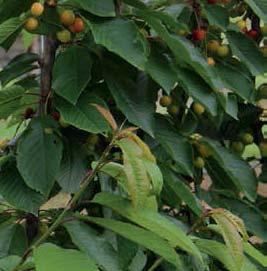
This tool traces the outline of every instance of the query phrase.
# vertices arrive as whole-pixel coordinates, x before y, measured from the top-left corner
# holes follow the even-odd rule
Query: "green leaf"
[[[75,105],[79,99],[80,95],[85,88],[89,82],[91,78],[91,72],[92,62],[89,51],[86,48],[78,46],[71,46],[66,50],[61,53],[57,56],[53,70],[53,83],[52,87],[55,89],[56,93],[64,98],[69,102]]]
[[[175,251],[169,244],[169,243],[157,235],[152,232],[146,230],[142,228],[126,223],[110,219],[91,217],[87,216],[75,215],[80,219],[93,223],[110,230],[140,245],[145,247],[150,250],[162,257],[167,261],[179,268],[181,267],[181,263],[180,259],[178,255]]]
[[[238,120],[238,101],[235,95],[228,94],[227,96],[227,100],[225,110],[225,112],[233,118],[237,120]]]
[[[7,162],[9,163],[5,165],[1,168],[0,175],[0,194],[8,203],[12,205],[18,209],[28,212],[36,214],[44,199],[42,195],[27,187],[19,173],[16,168],[15,163],[11,163]]]
[[[123,165],[114,162],[111,162],[107,163],[101,167],[100,171],[108,175],[113,178],[122,186],[125,191],[129,194],[129,192],[127,186],[127,178]],[[97,163],[94,162],[92,165],[92,166],[94,169]]]
[[[21,259],[19,256],[11,255],[9,256],[8,256],[4,258],[0,259],[0,270],[3,271],[10,271],[14,270],[14,269],[19,263]]]
[[[147,173],[145,166],[144,166],[142,157],[140,157],[140,149],[137,144],[127,138],[124,138],[117,142],[117,144],[121,149],[123,153],[123,157],[124,171],[126,175],[127,179],[127,190],[132,201],[132,204],[136,207],[142,208],[145,204],[150,193],[150,180]],[[138,156],[139,153],[139,158]]]
[[[197,74],[190,70],[182,68],[176,67],[178,80],[181,85],[186,92],[190,96],[194,99],[194,101],[201,103],[205,108],[212,116],[216,116],[217,114],[218,108],[215,92],[211,91],[208,86],[203,79],[200,78]]]
[[[68,123],[74,126],[79,129],[89,132],[94,133],[101,133],[109,131],[109,126],[108,124],[93,104],[99,104],[105,106],[104,102],[99,98],[90,94],[91,93],[84,92],[80,97],[76,105],[70,103],[64,99],[56,96],[55,104],[63,119]]]
[[[151,161],[144,159],[142,160],[143,164],[146,169],[146,170],[151,181],[151,182],[153,189],[153,193],[156,195],[160,195],[163,185],[163,177],[161,172],[159,168],[156,164]]]
[[[246,253],[248,255],[262,265],[262,266],[267,267],[267,256],[263,254],[249,243],[248,242],[244,242],[243,246]]]
[[[41,117],[32,120],[28,129],[27,129],[19,140],[17,150],[17,160],[18,168],[26,184],[33,189],[47,196],[50,192],[55,182],[55,178],[59,171],[60,163],[62,156],[62,143],[59,137],[59,133],[57,125],[51,118]]]
[[[228,31],[226,34],[228,41],[229,39],[229,44],[232,50],[233,54],[237,57],[245,64],[252,74],[252,75],[256,76],[264,73],[265,72],[267,67],[265,59],[263,58],[258,46],[251,38],[246,37],[243,33],[232,31]]]
[[[237,230],[235,226],[227,217],[222,214],[218,213],[214,213],[213,212],[212,217],[216,222],[218,225],[227,247],[236,266],[239,271],[242,268],[244,261],[243,244],[242,239]]]
[[[232,95],[228,93],[218,92],[217,94],[218,100],[220,103],[226,114],[227,114],[236,120],[238,120],[238,106],[237,99],[235,95]]]
[[[17,17],[21,15],[21,13],[22,13],[30,9],[31,5],[34,1],[35,0],[23,0],[25,1],[17,0],[1,0],[0,11],[0,22],[3,22],[7,20],[12,17]]]
[[[156,234],[169,242],[172,247],[178,247],[183,250],[197,257],[202,262],[202,257],[198,250],[187,235],[178,227],[169,220],[163,216],[158,213],[147,208],[137,209],[133,208],[128,200],[126,200],[119,196],[114,195],[107,193],[98,193],[93,200],[93,202],[103,205],[112,209],[121,215],[121,216],[125,217],[136,224]]]
[[[217,259],[222,263],[223,263],[225,267],[229,270],[233,271],[237,271],[236,267],[235,269],[235,264],[231,255],[229,251],[225,245],[216,241],[212,240],[202,239],[197,238],[193,240],[195,241],[194,242],[199,249],[204,253],[208,254]]]
[[[20,224],[14,224],[14,230],[10,237],[11,239],[9,245],[8,255],[14,255],[23,256],[23,255],[26,250],[28,246],[28,240],[24,226]]]
[[[228,180],[232,182],[240,191],[244,193],[249,200],[254,201],[256,197],[257,187],[257,180],[252,170],[247,163],[239,158],[239,157],[220,145],[216,142],[210,139],[204,138],[203,137],[202,142],[205,143],[212,150],[214,159],[218,162],[221,168],[225,173]],[[216,171],[216,168],[213,169]]]
[[[129,271],[140,271],[144,270],[145,267],[147,263],[147,255],[143,252],[141,248],[137,251],[137,252],[134,258],[132,259],[131,263],[128,268],[129,268]],[[124,257],[123,259],[125,259]]]
[[[5,119],[17,111],[20,106],[20,101],[25,91],[25,89],[20,86],[16,85],[12,85],[14,86],[4,88],[1,90],[0,91],[0,119]]]
[[[189,186],[186,185],[179,175],[167,168],[162,166],[161,168],[164,178],[164,185],[168,186],[173,192],[176,196],[178,198],[182,201],[185,202],[188,207],[199,217],[202,213],[202,209],[200,203],[197,198],[190,190]]]
[[[70,235],[73,242],[77,247],[97,263],[98,266],[103,267],[107,271],[123,271],[119,266],[118,256],[117,253],[109,242],[103,237],[97,234],[97,232],[87,225],[81,222],[77,221],[72,221],[64,224],[64,226],[67,230]]]
[[[3,86],[4,85],[5,85],[14,79],[15,79],[37,68],[38,68],[38,66],[33,64],[35,62],[39,59],[39,55],[32,53],[24,53],[17,56],[10,61],[3,69],[0,73],[0,80]]]
[[[69,139],[64,146],[63,157],[61,162],[60,169],[57,176],[57,181],[63,189],[63,191],[71,193],[76,192],[79,188],[81,183],[85,177],[88,169],[88,163],[85,151],[83,149],[79,144],[72,143]]]
[[[5,256],[12,255],[17,255],[19,256],[23,254],[27,247],[27,241],[25,233],[23,226],[16,224],[11,221],[8,221],[0,225],[0,258],[7,257]]]
[[[212,206],[225,208],[241,218],[242,218],[248,231],[262,239],[265,243],[267,240],[267,227],[266,220],[261,212],[254,205],[247,202],[238,200],[233,198],[222,197],[220,198],[222,199],[217,202],[212,200]]]
[[[179,166],[182,172],[191,176],[193,175],[193,161],[192,163],[193,155],[193,151],[191,146],[188,141],[176,132],[168,121],[162,117],[158,117],[156,122],[155,135],[156,139],[165,150]]]
[[[241,269],[238,268],[235,263],[231,254],[225,245],[219,242],[212,240],[205,239],[201,239],[197,238],[198,239],[194,239],[194,241],[197,246],[202,252],[207,254],[215,258],[221,262],[229,271],[259,271],[246,257],[244,263],[244,264]]]
[[[267,22],[267,4],[265,0],[245,0],[245,1],[259,17],[260,18],[265,22]]]
[[[144,254],[137,244],[132,242],[125,238],[119,235],[116,236],[118,254],[119,262],[121,269],[124,270],[131,269],[130,267],[136,256],[137,256],[138,252]],[[139,270],[143,270],[144,266],[144,264],[142,269],[141,266],[139,266]],[[143,257],[146,259],[146,256]]]
[[[154,50],[151,54],[146,65],[146,71],[152,78],[156,82],[165,90],[167,94],[170,94],[177,80],[177,76],[175,71],[170,61],[165,55]]]
[[[253,100],[253,97],[255,92],[255,88],[254,84],[253,79],[251,76],[240,62],[235,61],[234,63],[230,63],[222,62],[217,64],[216,67],[228,88],[234,92],[242,98],[249,101]]]
[[[129,20],[117,18],[115,19],[109,20],[99,23],[94,23],[90,22],[91,29],[96,43],[101,45],[105,47],[110,51],[120,56],[137,68],[144,70],[148,55],[149,51],[147,42],[144,37],[140,32],[134,22]]]
[[[149,80],[145,75],[139,73],[135,70],[133,70],[127,63],[118,61],[114,62],[104,62],[104,76],[110,90],[115,100],[118,107],[125,115],[130,122],[138,126],[143,130],[152,136],[153,136],[154,118],[154,114],[156,110],[157,91],[154,88]]]
[[[77,270],[77,266],[80,270],[87,271],[97,271],[99,270],[94,263],[89,257],[77,250],[65,249],[59,247],[53,244],[46,243],[42,245],[34,250],[34,258],[36,266],[36,271],[70,271]]]
[[[208,4],[204,6],[203,12],[205,13],[210,24],[213,25],[218,26],[224,30],[228,27],[229,23],[229,15],[226,8],[223,7],[219,5],[214,5]]]
[[[21,18],[11,18],[1,24],[0,27],[0,44],[4,49],[8,50],[11,46],[17,37],[19,33],[21,30],[23,24],[20,19]]]
[[[89,12],[98,16],[105,17],[114,17],[115,15],[115,6],[113,0],[92,0],[88,1],[80,0],[62,0],[61,3],[69,4],[77,6],[77,7]]]

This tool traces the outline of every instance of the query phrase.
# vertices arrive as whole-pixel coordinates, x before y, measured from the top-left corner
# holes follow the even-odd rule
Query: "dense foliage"
[[[0,126],[0,271],[34,270],[39,271],[128,271],[157,270],[210,271],[215,270],[246,271],[267,270],[267,211],[266,198],[260,188],[267,182],[267,146],[263,98],[267,98],[267,87],[264,74],[267,70],[267,7],[266,0],[60,0],[33,1],[29,0],[0,0],[0,45],[8,51],[18,37],[22,37],[26,47],[40,40],[40,55],[28,50],[10,61],[0,72]]]

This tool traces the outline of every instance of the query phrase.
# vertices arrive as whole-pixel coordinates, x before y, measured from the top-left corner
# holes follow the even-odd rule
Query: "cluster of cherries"
[[[60,21],[64,29],[58,32],[57,33],[57,38],[60,42],[65,43],[66,43],[70,42],[72,37],[72,33],[75,34],[83,32],[85,28],[84,20],[80,17],[75,15],[73,11],[68,9],[68,10],[65,9],[60,12]],[[29,32],[36,30],[39,26],[39,22],[38,18],[44,13],[45,8],[43,4],[39,2],[36,2],[32,4],[31,9],[30,11],[31,15],[26,21],[24,26],[26,30],[31,31]],[[56,2],[53,2],[53,6],[49,0],[47,4],[54,7]]]
[[[167,109],[168,111],[171,115],[176,116],[179,112],[179,106],[177,105],[172,97],[167,95],[164,95],[160,98],[159,103],[162,107],[168,108]],[[199,102],[195,102],[192,104],[192,108],[194,112],[197,116],[201,116],[205,111],[205,110],[204,106],[200,103]]]
[[[168,112],[171,116],[175,117],[179,114],[180,110],[179,106],[176,103],[176,102],[170,94],[170,96],[166,95],[164,95],[160,98],[159,103],[162,107],[166,108]],[[205,165],[205,161],[204,158],[208,157],[211,153],[206,150],[205,146],[201,146],[200,150],[198,150],[199,155],[201,156],[197,156],[194,160],[194,167],[198,169],[202,169]],[[201,103],[197,102],[193,102],[191,106],[191,108],[195,114],[199,117],[205,113],[205,109],[203,105]]]
[[[259,30],[254,28],[248,29],[248,22],[243,19],[236,22],[236,26],[249,37],[254,40],[258,42],[259,36],[267,36],[267,24],[263,25]],[[222,58],[228,56],[230,52],[230,47],[226,44],[222,44],[216,40],[210,40],[207,44],[207,49],[208,53],[212,56],[218,56]],[[191,37],[194,42],[200,42],[206,39],[207,32],[206,28],[199,27],[193,30]],[[207,0],[207,3],[212,5],[217,4],[229,4],[232,0]],[[200,5],[193,1],[192,6],[196,13],[196,14],[200,15],[201,11],[200,9]],[[213,57],[207,57],[207,61],[209,65],[213,66],[216,64]],[[267,50],[266,45],[260,48],[264,56],[267,57]]]

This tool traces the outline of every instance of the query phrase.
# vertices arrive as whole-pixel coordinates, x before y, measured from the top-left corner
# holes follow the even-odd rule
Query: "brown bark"
[[[46,105],[48,104],[48,100],[51,93],[52,81],[52,72],[55,59],[56,52],[57,46],[57,42],[53,39],[50,37],[45,37],[44,46],[44,50],[43,55],[40,62],[41,68],[40,90],[41,100],[40,98],[39,111],[39,115],[42,115],[46,113]]]

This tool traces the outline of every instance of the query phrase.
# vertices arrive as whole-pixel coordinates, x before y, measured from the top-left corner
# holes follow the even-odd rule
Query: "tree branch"
[[[55,40],[50,37],[45,37],[44,44],[44,50],[43,55],[41,59],[41,72],[40,89],[40,93],[41,99],[40,100],[38,114],[41,115],[45,114],[46,108],[47,100],[50,94],[52,85],[52,75],[53,65],[55,60],[56,50],[58,45],[56,40]]]
[[[114,0],[115,2],[115,8],[116,16],[120,16],[121,14],[122,3],[121,0]]]

